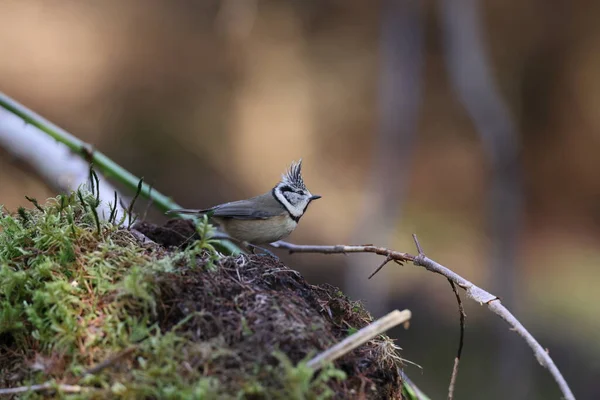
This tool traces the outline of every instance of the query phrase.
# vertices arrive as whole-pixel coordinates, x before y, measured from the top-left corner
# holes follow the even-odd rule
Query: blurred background
[[[3,2],[0,6],[0,90],[91,144],[183,206],[197,208],[260,194],[272,188],[291,161],[303,157],[304,180],[311,191],[320,195],[289,240],[299,244],[372,243],[414,253],[411,233],[417,233],[427,255],[499,296],[550,353],[579,399],[600,398],[600,270],[600,146],[600,24],[600,2],[575,2],[433,1],[254,0],[53,2]],[[389,265],[371,280],[366,278],[383,260],[375,256],[279,255],[290,267],[298,269],[312,283],[330,283],[341,287],[351,298],[363,300],[376,317],[396,308],[414,311],[410,329],[392,331],[405,358],[423,367],[407,366],[406,371],[431,398],[445,398],[459,333],[457,303],[446,280],[416,267]],[[458,399],[558,399],[560,394],[548,371],[539,366],[526,344],[485,308],[466,300],[467,321],[465,343],[456,390]],[[12,210],[26,203],[25,194],[40,199],[56,195],[30,171],[0,149],[0,203]],[[156,211],[148,213],[147,220],[162,224],[165,217]]]

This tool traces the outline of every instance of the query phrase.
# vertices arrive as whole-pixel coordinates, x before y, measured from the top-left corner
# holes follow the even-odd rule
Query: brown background
[[[86,141],[185,206],[200,207],[259,194],[271,188],[292,159],[304,158],[304,177],[310,190],[324,197],[313,204],[290,240],[297,243],[344,244],[366,236],[359,225],[370,201],[380,114],[378,95],[382,67],[380,29],[387,5],[364,1],[105,1],[101,2],[29,0],[0,2],[0,90]],[[416,123],[416,143],[404,170],[406,196],[395,202],[390,234],[377,241],[399,250],[414,252],[410,234],[416,232],[429,255],[503,298],[503,289],[518,317],[551,353],[579,399],[600,396],[600,317],[600,248],[600,111],[600,2],[493,1],[482,2],[481,19],[491,65],[501,95],[513,115],[519,139],[524,204],[514,266],[517,272],[506,287],[498,286],[488,261],[492,242],[486,218],[489,164],[479,136],[448,78],[439,10],[435,2],[422,2],[424,60],[421,80],[423,91]],[[281,255],[289,265],[300,270],[313,283],[329,282],[346,288],[354,298],[364,298],[377,316],[394,308],[410,308],[414,314],[410,329],[394,331],[405,357],[424,368],[407,367],[407,372],[431,398],[444,397],[458,338],[457,309],[446,280],[412,267],[388,267],[369,282],[365,279],[381,260],[368,256],[348,267],[349,256]],[[467,336],[456,394],[458,398],[560,398],[555,385],[516,335],[505,335],[506,325],[477,305],[468,304]],[[27,204],[24,195],[43,198],[55,195],[33,175],[0,150],[0,203],[11,209]],[[147,218],[161,222],[163,217],[156,211]]]

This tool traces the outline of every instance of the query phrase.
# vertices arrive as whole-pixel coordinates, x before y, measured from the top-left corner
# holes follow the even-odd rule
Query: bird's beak
[[[319,199],[323,196],[317,195],[312,195],[310,198],[311,202],[313,200]]]

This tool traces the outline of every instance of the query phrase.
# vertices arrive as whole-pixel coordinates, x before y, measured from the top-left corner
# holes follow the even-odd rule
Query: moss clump
[[[309,286],[300,275],[270,257],[254,256],[220,257],[209,240],[202,240],[184,249],[177,247],[168,249],[159,244],[141,244],[131,232],[109,223],[98,222],[91,206],[94,197],[88,195],[58,196],[33,210],[20,209],[14,216],[0,209],[0,387],[11,387],[48,382],[77,385],[83,390],[78,393],[63,393],[58,389],[22,394],[22,398],[53,397],[86,398],[283,399],[352,398],[363,392],[367,398],[394,398],[400,394],[399,361],[392,343],[385,337],[371,341],[315,375],[304,363],[309,356],[325,349],[372,320],[359,303],[351,303],[332,286]],[[186,222],[171,223],[165,228],[140,223],[137,228],[148,236],[170,245],[192,244],[189,238],[194,231]]]

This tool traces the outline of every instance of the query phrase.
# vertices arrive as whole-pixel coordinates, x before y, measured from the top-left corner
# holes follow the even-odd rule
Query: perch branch
[[[399,311],[395,310],[383,317],[361,329],[332,347],[316,356],[307,362],[307,366],[316,370],[320,368],[327,362],[331,362],[344,355],[361,345],[388,330],[407,321],[411,318],[411,312],[408,310]]]
[[[335,245],[331,246],[313,245],[297,245],[287,242],[279,241],[270,244],[274,247],[287,250],[291,253],[301,253],[343,254],[352,253],[373,253],[391,258],[393,260],[401,262],[406,261],[422,267],[429,271],[442,275],[455,284],[465,290],[467,297],[481,304],[486,304],[491,311],[507,322],[513,331],[517,332],[526,342],[532,350],[537,360],[543,367],[547,368],[558,385],[563,395],[566,400],[574,400],[575,398],[568,384],[548,353],[526,329],[501,302],[499,298],[474,284],[451,270],[425,256],[422,251],[416,256],[409,254],[371,245]],[[420,248],[418,241],[414,235],[416,245]]]

